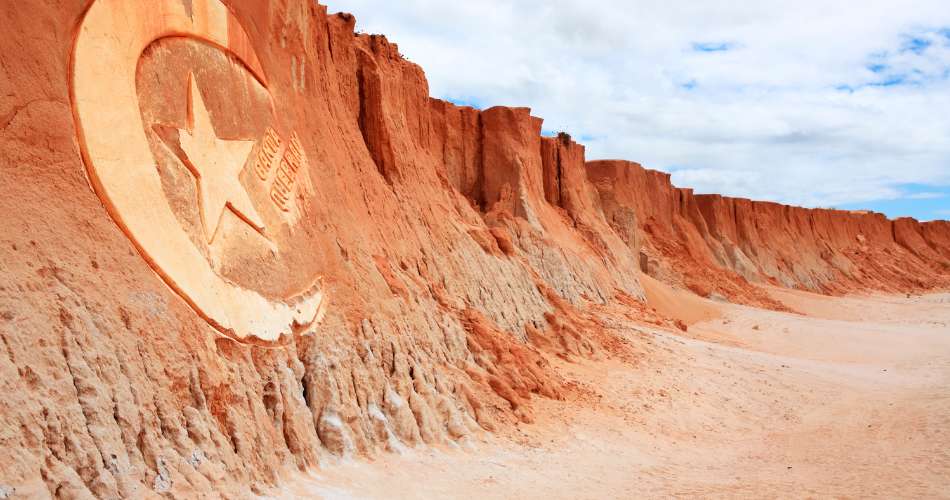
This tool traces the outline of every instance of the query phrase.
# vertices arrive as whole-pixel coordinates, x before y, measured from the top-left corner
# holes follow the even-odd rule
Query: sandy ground
[[[720,311],[693,325],[687,333],[656,330],[643,326],[617,325],[639,350],[636,363],[608,359],[575,363],[556,361],[558,370],[582,389],[564,401],[537,401],[537,422],[500,436],[483,436],[465,450],[408,450],[368,462],[355,460],[326,465],[308,477],[301,477],[277,497],[370,498],[656,498],[667,497],[742,498],[950,498],[950,293],[915,297],[863,297],[831,298],[774,289],[773,295],[804,315],[773,312],[726,304],[703,304]],[[662,307],[675,309],[675,297],[665,291]]]

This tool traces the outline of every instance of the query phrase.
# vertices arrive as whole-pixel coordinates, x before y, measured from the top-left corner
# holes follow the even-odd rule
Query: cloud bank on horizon
[[[356,14],[358,30],[386,34],[406,57],[425,68],[433,96],[478,107],[497,105],[528,106],[545,121],[545,131],[566,131],[586,145],[589,159],[622,158],[672,173],[674,183],[698,190],[799,205],[878,210],[893,216],[913,216],[923,220],[950,218],[950,11],[945,0],[835,2],[808,0],[796,2],[715,0],[699,3],[688,0],[545,0],[453,2],[438,0],[328,0],[331,10]]]

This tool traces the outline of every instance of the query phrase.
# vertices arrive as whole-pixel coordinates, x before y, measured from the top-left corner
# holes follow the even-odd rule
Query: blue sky
[[[891,217],[913,217],[920,220],[943,219],[950,219],[950,187],[942,186],[908,185],[902,187],[902,195],[890,199],[874,200],[856,203],[844,204],[836,208],[856,210],[861,209],[868,209],[887,214]]]
[[[872,209],[893,216],[912,216],[924,220],[950,217],[950,7],[942,0],[836,2],[801,0],[792,6],[785,1],[693,0],[486,0],[477,3],[434,0],[328,0],[330,10],[354,13],[359,30],[386,34],[408,58],[426,69],[432,95],[482,108],[494,105],[528,106],[545,121],[544,132],[566,131],[586,143],[589,159],[624,158],[672,173],[675,184],[709,192],[808,206]]]

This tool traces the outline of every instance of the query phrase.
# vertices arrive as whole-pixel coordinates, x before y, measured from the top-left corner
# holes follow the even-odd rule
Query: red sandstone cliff
[[[584,148],[566,137],[541,137],[541,121],[524,108],[474,110],[431,99],[423,72],[382,36],[354,35],[354,18],[302,0],[226,1],[258,55],[271,100],[215,47],[176,38],[160,40],[142,54],[137,76],[145,118],[157,122],[150,137],[158,152],[162,181],[176,214],[197,243],[194,179],[172,161],[186,109],[188,75],[194,74],[220,136],[251,137],[268,125],[296,132],[309,162],[294,194],[295,207],[274,237],[282,251],[236,243],[256,236],[244,230],[205,255],[228,280],[275,295],[299,287],[299,276],[322,275],[330,302],[323,323],[280,344],[241,342],[223,335],[162,279],[122,231],[91,185],[75,120],[69,73],[77,29],[92,0],[6,3],[0,6],[5,32],[0,38],[0,350],[0,444],[9,454],[0,464],[0,484],[25,495],[100,496],[186,495],[213,490],[237,492],[276,483],[286,467],[309,468],[332,456],[373,453],[406,445],[459,443],[475,432],[518,419],[530,422],[532,396],[557,397],[566,390],[547,366],[544,355],[583,356],[614,350],[599,310],[620,303],[628,316],[652,316],[641,306],[640,269],[703,294],[781,308],[751,283],[766,282],[833,292],[863,289],[914,290],[950,284],[950,225],[817,210],[707,196],[671,187],[668,176],[624,162],[584,162]],[[198,10],[211,0],[181,3]]]
[[[643,253],[648,273],[669,282],[682,284],[704,296],[717,294],[731,300],[781,308],[750,283],[763,283],[827,293],[841,293],[865,290],[896,292],[923,290],[948,286],[947,221],[921,223],[912,219],[889,220],[881,214],[805,208],[712,195],[695,195],[692,190],[673,187],[667,174],[645,169],[637,164],[624,161],[596,161],[588,164],[590,178],[600,191],[608,219],[632,212],[639,216],[637,227],[643,236]]]

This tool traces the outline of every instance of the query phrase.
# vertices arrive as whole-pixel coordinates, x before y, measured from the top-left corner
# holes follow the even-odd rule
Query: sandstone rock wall
[[[560,387],[535,345],[566,354],[590,353],[596,347],[574,327],[574,309],[588,303],[605,303],[621,290],[634,297],[641,295],[636,269],[624,253],[606,254],[595,213],[581,213],[597,201],[584,186],[582,158],[573,157],[574,192],[584,193],[572,216],[545,201],[539,120],[523,109],[498,108],[481,112],[431,100],[422,70],[399,55],[397,47],[380,36],[354,35],[354,19],[307,1],[227,2],[258,54],[274,109],[266,114],[242,67],[208,46],[181,39],[159,42],[143,54],[138,79],[143,105],[168,106],[143,115],[173,121],[184,114],[189,74],[195,77],[218,135],[238,135],[266,126],[295,131],[310,162],[294,194],[292,221],[277,236],[293,243],[280,266],[268,266],[266,249],[256,253],[239,244],[230,249],[239,255],[207,253],[229,279],[273,293],[294,288],[296,273],[322,275],[330,305],[320,326],[279,345],[245,343],[223,336],[168,287],[114,221],[89,182],[72,109],[69,64],[78,27],[92,1],[5,3],[0,7],[5,32],[0,38],[0,332],[3,344],[1,359],[0,444],[8,453],[0,463],[0,484],[26,496],[103,497],[180,496],[213,490],[236,493],[276,483],[287,467],[308,468],[337,456],[368,454],[422,444],[457,446],[473,434],[516,419],[530,420],[533,393],[557,398]],[[184,226],[193,218],[194,179],[161,166],[165,190],[183,188],[175,203]],[[166,7],[204,9],[207,2],[196,0]],[[172,127],[155,128],[161,140]]]
[[[946,287],[950,281],[950,261],[947,257],[947,221],[921,223],[912,219],[889,220],[881,214],[822,209],[809,209],[714,195],[695,195],[692,190],[673,187],[668,174],[649,170],[635,163],[622,161],[595,161],[588,164],[590,178],[600,191],[608,219],[631,211],[639,217],[637,226],[644,240],[643,249],[648,265],[648,273],[672,283],[682,284],[703,295],[716,295],[746,303],[782,308],[750,284],[765,283],[826,293],[842,293],[865,290],[896,292]]]
[[[355,18],[304,0],[228,0],[227,6],[244,29],[266,79],[266,90],[245,75],[248,69],[215,46],[181,37],[158,41],[142,54],[136,76],[145,118],[156,121],[151,133],[163,186],[180,222],[201,246],[194,177],[176,160],[178,131],[188,124],[188,83],[193,76],[221,138],[256,140],[265,126],[296,134],[306,157],[287,212],[269,209],[280,223],[270,236],[276,246],[241,244],[259,238],[228,211],[222,221],[223,238],[204,254],[226,280],[276,295],[296,290],[302,278],[321,274],[329,303],[322,323],[280,342],[240,342],[204,320],[185,297],[171,289],[110,213],[90,181],[70,85],[73,46],[93,0],[28,1],[0,3],[0,300],[0,445],[8,454],[0,463],[0,485],[25,496],[98,497],[184,496],[213,491],[236,495],[275,484],[288,468],[306,469],[343,456],[364,455],[416,445],[463,446],[471,434],[532,417],[532,397],[558,397],[565,390],[543,355],[592,356],[609,344],[591,310],[622,303],[628,314],[649,315],[641,306],[640,269],[700,291],[775,306],[748,281],[772,281],[834,292],[863,285],[895,291],[945,283],[950,231],[946,223],[919,224],[694,195],[671,186],[667,176],[622,162],[585,163],[583,147],[566,136],[541,137],[541,121],[524,108],[474,110],[430,98],[425,75],[382,36],[354,34]],[[171,9],[194,18],[215,0],[161,0],[152,10]],[[270,203],[253,179],[250,162],[240,178],[256,204]],[[775,247],[791,240],[807,243],[802,259]],[[139,2],[128,0],[115,19],[118,27]]]

